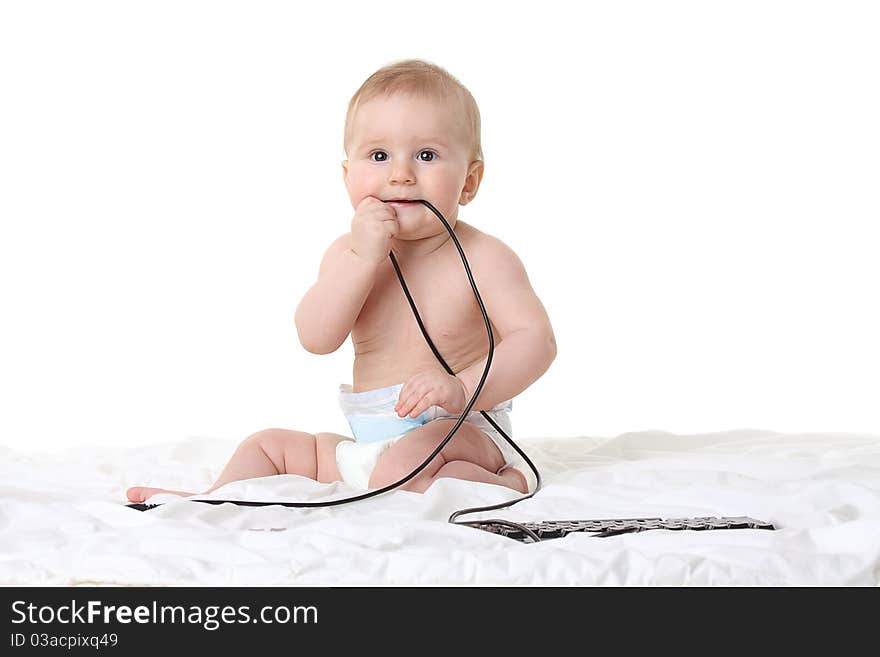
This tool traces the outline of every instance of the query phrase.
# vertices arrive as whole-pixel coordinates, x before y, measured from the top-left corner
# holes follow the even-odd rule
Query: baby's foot
[[[142,503],[151,496],[158,494],[171,494],[183,496],[189,496],[195,493],[170,490],[159,488],[137,486],[129,488],[126,492],[127,497],[130,502],[138,503]]]
[[[527,480],[520,470],[510,466],[506,466],[499,470],[497,474],[504,480],[508,486],[520,492],[525,493],[529,492]]]

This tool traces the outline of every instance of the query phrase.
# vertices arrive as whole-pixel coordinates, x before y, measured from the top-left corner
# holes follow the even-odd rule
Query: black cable
[[[417,199],[428,207],[441,221],[456,245],[485,322],[489,340],[489,346],[486,365],[480,380],[470,401],[466,406],[458,420],[444,439],[418,467],[402,479],[386,486],[357,496],[320,502],[266,502],[235,500],[199,499],[186,498],[191,501],[216,505],[229,503],[234,505],[256,507],[276,505],[297,508],[309,508],[333,506],[369,498],[399,487],[414,477],[426,467],[449,442],[469,414],[482,389],[489,372],[494,352],[494,340],[489,319],[463,250],[452,228],[438,210],[430,203],[423,199]],[[536,476],[536,490],[515,500],[494,505],[461,509],[450,515],[448,522],[455,524],[469,525],[477,523],[454,521],[460,515],[508,507],[533,496],[541,488],[541,475],[528,457],[487,413],[480,411],[483,416],[525,460]],[[455,376],[453,372],[437,350],[426,330],[407,287],[394,254],[390,251],[389,255],[401,285],[421,331],[435,356],[450,375]],[[522,531],[536,542],[540,540],[532,531],[511,521],[500,519],[486,519],[479,523],[494,523],[515,528]],[[139,504],[126,505],[141,510],[148,510],[161,505]]]
[[[489,318],[474,280],[464,252],[452,228],[438,210],[430,203],[423,199],[418,199],[438,217],[449,233],[458,250],[484,320],[487,330],[489,342],[487,361],[484,371],[471,401],[466,408],[462,417],[466,417],[479,394],[488,375],[494,352],[494,339]],[[450,515],[448,522],[455,524],[471,525],[469,522],[456,522],[455,519],[461,515],[484,511],[506,508],[533,496],[541,486],[541,476],[537,469],[529,458],[493,420],[485,411],[479,411],[483,416],[525,460],[536,476],[536,484],[535,491],[514,500],[494,505],[461,509]],[[426,330],[407,287],[393,252],[389,254],[401,285],[422,333],[433,353],[450,376],[455,374],[439,353]],[[491,522],[519,529],[536,542],[540,540],[532,531],[521,525],[503,519],[488,519],[479,522],[486,523]],[[441,449],[449,439],[449,435],[441,445]],[[455,428],[456,430],[461,422],[461,417]]]

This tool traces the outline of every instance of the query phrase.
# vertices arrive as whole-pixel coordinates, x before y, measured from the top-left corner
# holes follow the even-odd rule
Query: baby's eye
[[[371,162],[388,162],[388,154],[384,151],[374,151],[367,156]],[[435,152],[426,149],[422,151],[419,151],[418,158],[420,162],[433,162],[437,155]],[[426,158],[422,156],[426,154],[430,156]],[[375,155],[378,157],[373,157]]]

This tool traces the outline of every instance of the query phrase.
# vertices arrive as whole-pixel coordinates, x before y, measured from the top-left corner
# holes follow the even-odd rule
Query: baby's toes
[[[511,482],[513,488],[523,493],[529,493],[529,487],[528,482],[524,474],[519,469],[508,466],[503,468],[499,471],[499,475]]]
[[[151,487],[145,487],[139,486],[129,488],[126,492],[128,498],[130,502],[142,503],[149,498],[157,494],[169,494],[181,496],[190,496],[195,494],[190,492]]]
[[[142,503],[149,497],[156,493],[160,489],[137,486],[128,488],[126,492],[127,497],[130,502]]]

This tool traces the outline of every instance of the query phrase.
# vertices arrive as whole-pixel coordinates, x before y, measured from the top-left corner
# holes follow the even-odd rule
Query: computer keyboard
[[[533,538],[518,527],[524,527],[542,540],[564,537],[572,532],[585,532],[595,537],[605,537],[656,529],[679,530],[759,529],[776,529],[772,524],[745,516],[736,517],[650,518],[584,520],[552,520],[532,522],[520,522],[493,520],[461,522],[463,524],[525,542],[534,542]]]

